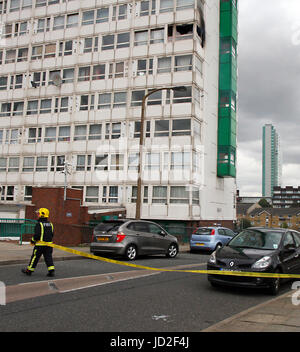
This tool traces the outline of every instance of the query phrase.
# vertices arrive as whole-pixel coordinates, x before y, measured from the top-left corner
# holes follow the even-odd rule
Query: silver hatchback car
[[[154,222],[139,220],[125,220],[107,220],[97,225],[94,230],[93,237],[90,247],[90,252],[94,254],[112,254],[124,256],[129,260],[134,260],[139,255],[165,254],[168,258],[175,258],[179,250],[178,242],[176,237],[167,233],[168,232]]]

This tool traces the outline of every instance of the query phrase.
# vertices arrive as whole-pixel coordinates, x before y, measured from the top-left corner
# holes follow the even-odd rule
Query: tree
[[[263,198],[257,203],[263,208],[270,208],[273,206],[264,198]]]

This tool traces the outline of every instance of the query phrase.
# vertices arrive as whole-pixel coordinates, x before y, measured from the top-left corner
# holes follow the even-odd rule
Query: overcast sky
[[[238,121],[237,185],[241,196],[250,196],[261,195],[262,171],[262,128],[265,123],[272,123],[280,136],[283,160],[282,179],[282,186],[300,186],[300,131],[299,127],[300,113],[300,0],[239,0],[239,29],[238,88],[239,94]]]

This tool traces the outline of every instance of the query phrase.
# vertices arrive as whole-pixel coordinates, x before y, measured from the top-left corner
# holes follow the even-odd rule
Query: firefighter
[[[47,276],[51,277],[55,275],[55,270],[52,256],[53,248],[46,245],[52,243],[53,235],[54,235],[53,228],[53,224],[48,221],[49,214],[49,210],[45,208],[40,208],[37,212],[39,217],[38,222],[35,227],[34,235],[31,240],[31,244],[35,246],[28,266],[22,269],[22,272],[27,275],[31,275],[35,269],[42,254],[44,257],[44,259],[48,269],[48,273]],[[47,242],[42,244],[40,241]]]

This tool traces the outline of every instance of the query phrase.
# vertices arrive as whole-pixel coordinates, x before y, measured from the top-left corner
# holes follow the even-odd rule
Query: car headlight
[[[216,264],[216,252],[214,251],[211,255],[209,259],[209,263]]]
[[[270,265],[272,261],[271,257],[267,256],[264,256],[264,257],[255,262],[252,266],[253,269],[262,269],[266,268]]]

